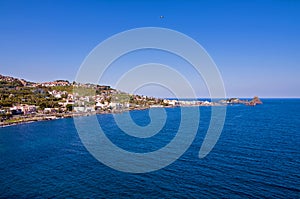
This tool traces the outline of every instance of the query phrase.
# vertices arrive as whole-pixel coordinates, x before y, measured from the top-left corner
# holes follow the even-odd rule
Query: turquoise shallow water
[[[160,170],[143,174],[132,174],[120,172],[112,169],[97,161],[86,149],[79,138],[72,119],[65,119],[32,123],[15,126],[0,128],[0,198],[93,198],[97,197],[108,198],[146,198],[150,197],[203,198],[221,197],[230,198],[264,197],[269,198],[300,198],[300,99],[263,99],[264,105],[252,107],[239,105],[228,107],[225,125],[220,138],[212,152],[203,159],[198,159],[198,153],[208,126],[210,117],[210,107],[200,107],[201,116],[200,125],[196,138],[188,150],[174,163]],[[101,123],[109,139],[118,146],[126,150],[139,153],[144,153],[157,150],[170,142],[175,135],[180,117],[180,108],[168,108],[167,113],[168,119],[162,131],[151,138],[141,139],[129,136],[120,130],[114,122],[112,115],[97,115],[98,119]],[[131,117],[141,126],[147,125],[150,121],[147,111],[131,111]],[[90,116],[81,119],[89,123]]]

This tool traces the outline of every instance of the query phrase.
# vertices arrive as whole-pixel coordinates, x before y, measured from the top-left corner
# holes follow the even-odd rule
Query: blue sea
[[[191,145],[181,157],[171,164],[162,169],[146,173],[135,174],[118,171],[111,168],[100,162],[91,155],[82,143],[77,132],[72,118],[38,122],[0,128],[0,198],[300,198],[300,99],[262,99],[264,104],[252,107],[241,105],[228,106],[225,123],[221,136],[212,151],[205,158],[199,159],[198,154],[210,122],[211,107],[200,107],[200,119],[198,133]],[[153,137],[145,138],[138,138],[127,135],[115,124],[113,115],[105,114],[96,116],[107,136],[115,145],[127,151],[139,153],[148,153],[165,146],[174,138],[179,127],[180,116],[180,108],[166,108],[167,120],[160,132]],[[149,110],[131,111],[130,115],[138,125],[145,126],[150,123]],[[94,116],[78,118],[87,124]],[[188,107],[191,111],[199,107]]]

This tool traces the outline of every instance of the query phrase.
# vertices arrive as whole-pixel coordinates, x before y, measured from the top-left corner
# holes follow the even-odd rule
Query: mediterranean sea
[[[72,118],[38,122],[0,128],[0,198],[300,198],[300,99],[262,99],[263,105],[252,106],[236,105],[228,106],[225,123],[221,136],[212,151],[204,159],[199,159],[198,154],[210,122],[211,107],[200,107],[200,120],[197,134],[192,144],[180,158],[165,168],[148,173],[136,174],[126,173],[115,170],[99,162],[90,154],[82,143],[77,132]],[[104,114],[96,116],[108,138],[119,147],[125,150],[140,153],[145,153],[157,150],[166,145],[173,139],[179,127],[180,115],[180,107],[166,108],[167,120],[160,132],[153,137],[144,139],[128,136],[115,124],[112,114]],[[130,111],[131,116],[138,125],[145,126],[151,122],[148,110]],[[94,116],[79,118],[88,123]],[[187,107],[192,110],[199,107]]]

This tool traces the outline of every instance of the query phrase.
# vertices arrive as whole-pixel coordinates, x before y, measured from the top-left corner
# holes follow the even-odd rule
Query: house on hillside
[[[15,106],[11,108],[10,107],[10,111],[12,115],[23,115],[24,114],[23,109],[23,107],[21,106]]]

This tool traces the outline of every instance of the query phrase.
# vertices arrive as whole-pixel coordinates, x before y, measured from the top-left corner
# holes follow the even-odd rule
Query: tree
[[[71,104],[67,104],[66,107],[67,111],[72,111],[73,109],[73,105]]]

